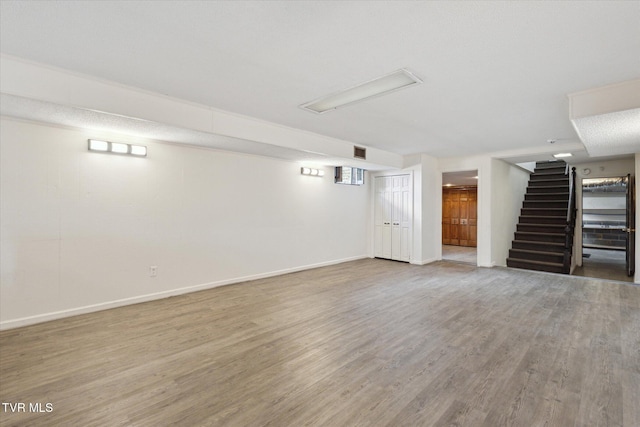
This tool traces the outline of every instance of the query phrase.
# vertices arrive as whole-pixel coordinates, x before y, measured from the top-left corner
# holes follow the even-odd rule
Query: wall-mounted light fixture
[[[323,177],[326,173],[322,170],[305,167],[301,167],[301,174],[304,175],[314,176]]]
[[[112,142],[100,140],[88,139],[88,148],[90,151],[109,152],[119,154],[126,154],[143,157],[147,155],[147,147],[145,146],[135,145],[122,143]]]

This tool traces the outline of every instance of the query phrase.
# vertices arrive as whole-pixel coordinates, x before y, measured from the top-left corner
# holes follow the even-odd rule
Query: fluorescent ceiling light
[[[420,79],[405,69],[401,69],[392,73],[356,86],[318,99],[301,105],[301,108],[317,113],[321,113],[367,99],[392,92],[409,86],[422,83]]]
[[[572,155],[572,153],[558,153],[553,155],[554,158],[562,158],[571,157]]]

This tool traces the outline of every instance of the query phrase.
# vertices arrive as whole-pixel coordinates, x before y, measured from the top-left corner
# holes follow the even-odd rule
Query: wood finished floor
[[[0,413],[0,425],[93,426],[133,425],[138,426],[424,426],[439,425],[480,426],[640,426],[640,286],[503,268],[486,269],[457,263],[440,262],[423,266],[368,259],[60,320],[0,333],[0,397],[3,402],[36,402],[53,404],[52,413]]]

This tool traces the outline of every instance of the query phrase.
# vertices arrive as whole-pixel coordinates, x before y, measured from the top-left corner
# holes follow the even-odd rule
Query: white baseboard
[[[361,259],[368,258],[368,254],[359,256],[312,264],[241,277],[202,284],[155,293],[79,307],[15,319],[0,322],[0,330],[6,330],[73,316],[115,308],[123,306],[141,303],[194,292],[232,284],[272,277],[290,273],[328,266]]]

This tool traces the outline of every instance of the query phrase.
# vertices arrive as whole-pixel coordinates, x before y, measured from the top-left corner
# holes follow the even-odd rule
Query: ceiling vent
[[[365,160],[366,160],[366,148],[365,148],[354,146],[354,158]]]

